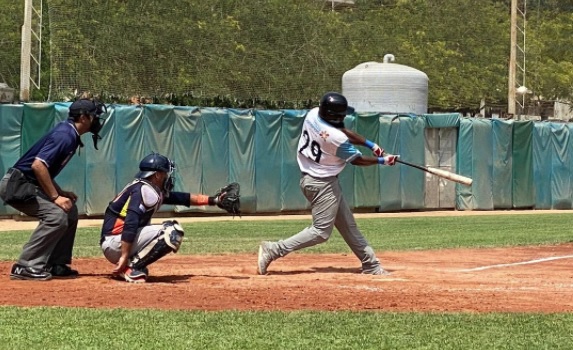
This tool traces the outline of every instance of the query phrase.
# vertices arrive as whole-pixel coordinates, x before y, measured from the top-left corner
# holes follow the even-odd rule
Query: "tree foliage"
[[[478,3],[470,0],[356,0],[354,7],[332,12],[327,2],[304,0],[170,0],[94,0],[87,6],[80,1],[62,0],[44,0],[44,89],[35,93],[36,100],[64,100],[77,91],[89,90],[123,103],[132,95],[143,95],[159,103],[237,107],[300,108],[313,105],[325,90],[340,90],[342,74],[363,62],[380,61],[385,54],[392,53],[399,63],[421,70],[429,76],[429,105],[434,108],[449,109],[477,108],[483,98],[491,105],[504,106],[507,102],[507,82],[510,38],[509,0],[485,0]],[[541,0],[529,5],[526,50],[528,87],[538,95],[548,99],[573,98],[573,1]],[[20,30],[23,14],[23,3],[0,0],[0,79],[15,87],[19,85]]]

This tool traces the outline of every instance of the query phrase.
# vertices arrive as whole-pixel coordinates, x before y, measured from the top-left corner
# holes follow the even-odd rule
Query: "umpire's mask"
[[[107,107],[102,103],[95,99],[79,99],[72,103],[69,109],[69,116],[74,118],[83,115],[88,115],[92,116],[92,119],[89,131],[92,133],[92,137],[95,149],[98,150],[97,143],[101,137],[99,134],[106,120],[99,116],[107,112]]]
[[[90,129],[89,130],[92,134],[93,143],[96,150],[98,150],[97,143],[101,137],[99,134],[106,120],[99,116],[107,112],[107,107],[102,103],[98,101],[94,101],[96,108],[95,113],[91,114],[93,118]]]

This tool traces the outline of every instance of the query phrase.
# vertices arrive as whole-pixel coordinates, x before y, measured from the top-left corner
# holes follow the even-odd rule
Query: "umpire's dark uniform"
[[[67,164],[78,148],[83,145],[79,136],[92,128],[91,124],[99,123],[97,104],[90,100],[84,99],[74,102],[70,107],[70,118],[59,123],[31,147],[8,171],[0,181],[0,197],[8,204],[29,216],[40,218],[40,222],[25,245],[17,263],[12,266],[11,279],[38,280],[48,280],[53,277],[68,278],[77,277],[78,272],[68,266],[72,260],[72,253],[78,221],[78,210],[74,200],[75,195],[67,201],[68,205],[65,209],[55,202],[62,194],[71,194],[61,190],[53,180]],[[38,179],[37,172],[32,169],[32,163],[40,161],[45,167],[54,186],[57,191],[57,195],[47,193],[47,190]]]

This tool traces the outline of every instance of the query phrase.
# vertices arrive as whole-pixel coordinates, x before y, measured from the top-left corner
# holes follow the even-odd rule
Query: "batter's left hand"
[[[380,157],[384,156],[385,152],[384,149],[383,149],[376,144],[375,143],[371,149],[374,155],[378,157]]]

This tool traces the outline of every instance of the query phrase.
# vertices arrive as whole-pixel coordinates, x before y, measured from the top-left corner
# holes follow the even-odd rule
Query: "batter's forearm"
[[[355,145],[365,145],[366,139],[366,138],[348,129],[345,128],[340,130],[348,137],[350,143],[354,144]]]

